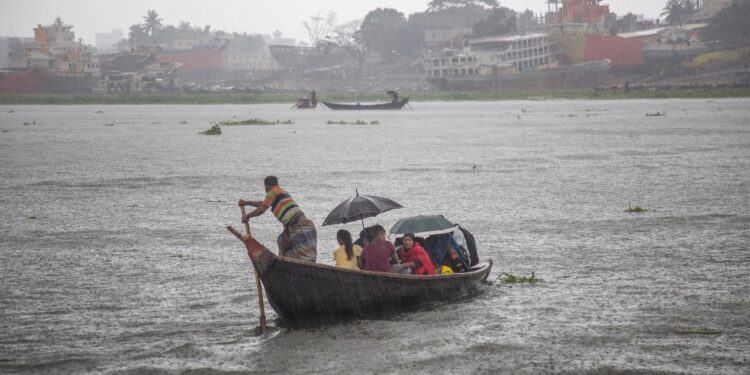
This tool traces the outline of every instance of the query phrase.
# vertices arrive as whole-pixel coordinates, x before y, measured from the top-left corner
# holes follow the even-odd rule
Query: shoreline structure
[[[429,101],[481,101],[570,99],[593,100],[626,99],[713,98],[731,98],[750,97],[750,85],[737,86],[672,88],[647,88],[626,90],[620,86],[607,89],[583,89],[493,92],[439,91],[401,91],[401,95],[410,96],[412,102]],[[158,94],[34,94],[22,95],[0,95],[0,105],[37,104],[80,105],[87,104],[192,104],[198,105],[295,103],[299,95],[295,93],[202,93],[198,94],[164,93]],[[327,100],[344,102],[385,101],[381,92],[362,92],[356,93],[335,91],[328,93],[321,93],[321,97]]]

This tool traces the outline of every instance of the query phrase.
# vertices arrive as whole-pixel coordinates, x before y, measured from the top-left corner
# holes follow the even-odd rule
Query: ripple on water
[[[0,235],[1,372],[46,373],[298,373],[659,374],[747,374],[749,268],[747,174],[748,99],[718,99],[712,102],[684,100],[570,101],[517,101],[482,103],[414,103],[414,110],[378,113],[379,127],[333,127],[325,125],[332,112],[295,111],[291,127],[235,127],[216,139],[195,135],[218,117],[287,118],[287,105],[167,106],[26,106],[13,115],[44,122],[43,128],[14,126],[0,148]],[[253,336],[260,312],[246,253],[225,231],[224,224],[238,224],[237,198],[262,199],[262,177],[275,173],[316,224],[353,191],[390,197],[406,207],[366,219],[365,224],[381,223],[387,228],[402,216],[440,213],[470,229],[478,241],[482,257],[496,260],[491,281],[503,272],[527,276],[533,271],[542,281],[534,285],[488,285],[479,296],[456,302],[433,304],[404,313],[307,328],[281,329],[265,336]],[[359,232],[361,223],[318,227],[319,261],[330,264],[337,229]],[[264,244],[274,246],[280,225],[269,213],[251,221],[253,231]],[[629,202],[651,210],[637,215],[623,212]],[[659,110],[670,114],[655,121],[645,121],[644,113]],[[103,121],[134,125],[103,128]],[[293,145],[293,152],[278,152],[280,144]],[[268,319],[275,326],[273,310],[266,304]],[[520,124],[516,119],[520,107],[526,111]],[[587,118],[581,112],[594,110],[598,116]]]

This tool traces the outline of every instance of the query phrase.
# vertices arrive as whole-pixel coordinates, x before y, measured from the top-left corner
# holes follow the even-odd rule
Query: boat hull
[[[392,110],[401,109],[409,102],[409,97],[393,102],[374,104],[347,104],[335,103],[327,102],[323,101],[323,104],[330,109],[335,110]]]
[[[289,258],[276,256],[252,238],[246,245],[263,284],[270,304],[280,318],[290,323],[314,321],[334,321],[349,317],[363,317],[406,310],[427,302],[446,301],[478,292],[482,283],[487,279],[493,262],[480,263],[468,272],[448,275],[424,276],[404,275],[389,273],[354,270],[302,261]]]
[[[525,90],[559,89],[568,88],[595,87],[605,82],[611,63],[607,60],[603,60],[544,70],[532,70],[517,74],[500,74],[465,76],[453,76],[428,78],[429,82],[441,90],[478,91]]]
[[[300,109],[315,109],[317,105],[317,101],[313,100],[311,100],[308,98],[299,98],[295,104],[295,108]]]

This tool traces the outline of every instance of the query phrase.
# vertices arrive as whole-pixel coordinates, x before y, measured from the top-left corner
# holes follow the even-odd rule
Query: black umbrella
[[[329,213],[322,225],[341,224],[361,220],[364,228],[363,218],[373,217],[379,214],[393,209],[402,208],[400,204],[390,199],[376,196],[366,195],[359,195],[357,190],[355,197],[348,199],[341,203]]]

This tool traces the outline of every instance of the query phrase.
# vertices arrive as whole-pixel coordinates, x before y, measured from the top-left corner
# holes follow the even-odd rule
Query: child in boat
[[[401,251],[401,255],[403,259],[402,266],[411,269],[414,275],[435,275],[435,268],[429,256],[424,248],[417,242],[414,234],[408,232],[403,235],[402,240],[403,245]]]
[[[366,229],[363,229],[359,234],[359,238],[355,241],[353,242],[354,244],[360,246],[363,250],[366,245],[367,245],[365,242],[365,235]]]
[[[342,229],[337,232],[337,239],[339,246],[333,253],[333,257],[337,265],[335,266],[353,269],[359,269],[358,262],[359,264],[359,259],[362,253],[362,248],[354,243],[353,245],[351,234],[349,231]]]

